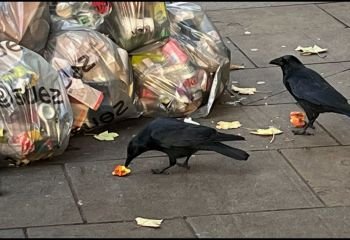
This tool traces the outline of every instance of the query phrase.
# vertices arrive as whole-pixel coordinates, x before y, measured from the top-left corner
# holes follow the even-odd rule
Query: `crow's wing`
[[[209,141],[212,137],[216,135],[216,130],[208,127],[190,124],[178,121],[163,121],[158,124],[154,124],[152,128],[151,134],[151,138],[161,146],[166,148],[173,147],[192,147]]]
[[[305,100],[317,105],[320,105],[332,107],[337,107],[338,105],[347,104],[347,99],[342,95],[335,89],[321,76],[316,72],[311,69],[306,68],[295,71],[287,78],[287,83],[289,87],[293,93],[297,98]]]

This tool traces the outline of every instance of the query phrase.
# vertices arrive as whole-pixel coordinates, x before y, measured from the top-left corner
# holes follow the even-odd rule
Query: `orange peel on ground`
[[[117,165],[112,173],[115,176],[116,175],[120,177],[126,176],[127,175],[131,173],[131,169],[128,168],[122,165]]]
[[[305,116],[303,112],[291,112],[290,115],[290,121],[293,126],[297,128],[301,128],[305,126]]]

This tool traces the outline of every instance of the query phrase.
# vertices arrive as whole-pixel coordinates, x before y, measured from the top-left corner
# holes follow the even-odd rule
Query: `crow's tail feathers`
[[[205,150],[214,151],[223,155],[239,160],[247,160],[249,156],[250,155],[246,152],[242,150],[228,146],[222,143],[216,142],[215,143],[211,143],[206,145],[203,145],[199,146],[200,150]]]
[[[217,133],[214,139],[212,139],[216,142],[227,141],[232,141],[245,140],[245,138],[244,137],[232,134],[228,134],[217,132]]]
[[[349,116],[347,117],[350,117],[350,105],[348,104],[346,105],[341,107],[341,111],[340,109],[339,113]]]

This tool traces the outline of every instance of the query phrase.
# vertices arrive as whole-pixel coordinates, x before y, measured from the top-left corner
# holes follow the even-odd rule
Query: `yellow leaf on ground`
[[[0,128],[0,137],[3,137],[3,133],[4,129],[2,128]]]
[[[267,136],[276,135],[283,133],[284,132],[274,127],[271,127],[271,126],[267,129],[256,129],[256,131],[252,131],[250,132],[251,134]]]
[[[234,85],[232,85],[232,90],[236,92],[239,92],[239,94],[252,95],[256,92],[256,88],[241,88],[237,87]]]
[[[152,219],[148,219],[140,217],[138,217],[135,219],[138,225],[146,227],[151,227],[156,228],[160,227],[160,223],[161,224],[163,220],[162,219],[160,220]]]
[[[306,55],[317,54],[322,53],[327,51],[329,49],[325,49],[318,47],[320,46],[315,45],[312,47],[303,47],[299,46],[294,50],[302,52],[301,53],[301,55]]]
[[[108,130],[106,131],[101,133],[97,135],[94,135],[94,138],[99,140],[102,141],[113,141],[115,137],[117,137],[120,135],[114,132],[108,132]]]
[[[216,126],[217,129],[235,129],[241,127],[241,123],[238,121],[227,122],[223,121],[219,121]]]

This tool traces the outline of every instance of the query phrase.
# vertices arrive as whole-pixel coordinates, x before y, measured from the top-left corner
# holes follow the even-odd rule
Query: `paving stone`
[[[27,167],[12,169],[0,169],[1,180],[2,184],[2,196],[0,196],[0,210],[1,214],[0,221],[0,228],[9,228],[30,226],[47,225],[51,224],[78,223],[82,221],[66,180],[61,166],[53,166],[31,167]]]
[[[349,157],[350,147],[341,147],[330,147],[306,149],[294,150],[282,150],[282,152],[289,160],[296,169],[320,197],[328,206],[350,206],[350,162]]]
[[[233,45],[230,39],[226,38],[224,40],[226,47],[230,49],[231,55],[231,64],[242,65],[246,68],[255,68],[255,67],[249,59],[245,56],[242,53],[237,47]]]
[[[135,222],[112,223],[96,224],[72,225],[50,227],[32,228],[28,228],[28,236],[31,238],[40,238],[44,237],[49,238],[191,238],[195,237],[183,219],[176,219],[174,220],[164,220],[161,225],[161,227],[157,229],[138,226]]]
[[[132,137],[136,134],[149,122],[153,120],[152,118],[142,118],[138,119],[132,119],[114,124],[109,127],[109,131],[113,131],[118,133],[120,135],[113,141],[101,141],[97,140],[92,136],[75,136],[70,139],[70,146],[68,150],[61,155],[54,158],[50,161],[48,163],[66,162],[83,161],[110,160],[125,159],[127,146]],[[163,155],[162,153],[153,151],[151,152],[145,153],[141,156],[159,156]]]
[[[214,238],[296,238],[304,237],[305,238],[326,237],[330,238],[335,237],[348,237],[350,233],[350,208],[324,208],[320,209],[289,210],[268,212],[252,213],[248,213],[229,215],[214,216],[192,217],[187,220],[193,227],[196,233],[199,238],[205,238],[209,237]]]
[[[284,104],[280,105],[254,106],[235,107],[218,105],[206,119],[197,119],[197,121],[204,125],[208,126],[215,127],[217,122],[222,121],[240,121],[242,127],[237,129],[219,130],[227,133],[238,134],[245,137],[246,141],[225,142],[227,145],[240,147],[244,149],[255,150],[277,149],[286,148],[292,148],[312,146],[325,146],[338,145],[335,140],[328,135],[319,125],[315,125],[315,136],[306,136],[294,135],[291,130],[293,129],[290,123],[289,115],[291,111],[297,111],[301,109],[295,104]],[[250,134],[248,129],[267,128],[270,126],[274,126],[280,129],[284,132],[280,135],[276,135],[274,141],[270,143],[272,136],[261,136]]]
[[[260,210],[299,208],[322,206],[318,200],[277,152],[271,151],[264,152],[253,152],[248,161],[237,161],[221,155],[197,155],[190,160],[191,169],[187,170],[176,166],[169,170],[170,175],[153,175],[149,169],[162,167],[168,164],[167,157],[136,159],[130,167],[132,171],[131,176],[120,178],[111,175],[112,170],[120,161],[113,161],[78,163],[66,163],[67,170],[77,191],[78,198],[82,200],[82,208],[88,222],[93,222],[123,220],[131,220],[138,216],[150,217],[155,219],[176,217]]]
[[[231,83],[238,87],[256,87],[258,92],[253,95],[239,95],[245,98],[240,102],[244,105],[252,104],[256,105],[268,103],[268,104],[289,103],[294,103],[296,102],[292,96],[287,91],[286,94],[282,94],[286,89],[282,81],[283,76],[280,67],[273,67],[269,68],[247,69],[231,72]],[[337,89],[347,97],[350,99],[350,75],[350,71],[339,73],[350,68],[350,64],[347,62],[342,63],[333,63],[306,65],[306,66],[316,71],[328,81]],[[269,96],[273,96],[279,93],[283,96],[277,96],[271,100]],[[261,81],[266,82],[263,84],[256,84]],[[228,97],[225,101],[231,101]],[[277,97],[279,101],[275,101]]]
[[[321,3],[319,2],[302,2],[304,1],[296,2],[252,2],[237,2],[233,1],[235,2],[193,2],[201,6],[203,10],[208,11],[225,10],[229,9],[244,8],[267,7],[274,6],[293,5],[302,4],[306,4]]]
[[[318,6],[326,11],[330,14],[335,17],[348,26],[350,26],[350,18],[349,14],[348,14],[350,10],[350,6],[349,2],[335,2],[337,3],[332,2],[334,3],[320,4]]]
[[[296,5],[294,6],[284,6],[269,8],[234,9],[225,9],[218,11],[208,11],[207,14],[223,36],[228,37],[242,35],[247,31],[251,32],[250,38],[254,38],[261,41],[259,34],[269,34],[284,33],[292,31],[295,32],[302,30],[306,31],[318,29],[324,31],[324,29],[344,29],[344,25],[340,23],[332,17],[314,5]],[[260,48],[257,45],[256,48]],[[287,41],[284,45],[288,43]]]
[[[295,55],[305,64],[325,63],[339,61],[348,61],[349,57],[342,57],[339,53],[343,51],[343,48],[337,48],[333,46],[342,46],[337,43],[331,44],[321,40],[316,40],[319,38],[310,34],[306,34],[302,30],[294,32],[290,31],[282,33],[271,33],[252,35],[229,35],[230,39],[259,67],[272,67],[269,63],[272,59],[286,55]],[[323,58],[317,55],[301,56],[295,49],[298,45],[305,47],[316,45],[324,48],[328,48],[327,57]],[[346,51],[349,44],[346,40],[346,35],[341,37],[343,43],[345,44],[344,51]],[[258,51],[251,51],[251,49],[258,49]],[[342,29],[339,33],[345,31]],[[346,56],[347,53],[343,52]]]
[[[324,113],[326,114],[321,114],[317,120],[317,122],[327,129],[328,132],[342,144],[346,145],[350,145],[350,135],[348,129],[349,129],[350,119],[348,116],[332,113]]]
[[[0,238],[7,239],[24,238],[25,238],[24,234],[22,229],[13,229],[9,230],[0,230]]]
[[[326,31],[318,29],[315,29],[309,32],[305,33],[308,37],[312,39],[314,43],[323,48],[328,48],[327,57],[323,59],[329,62],[334,61],[334,62],[345,61],[350,61],[350,44],[349,40],[350,36],[350,28],[346,28],[340,29],[334,28],[336,29],[330,29]]]

